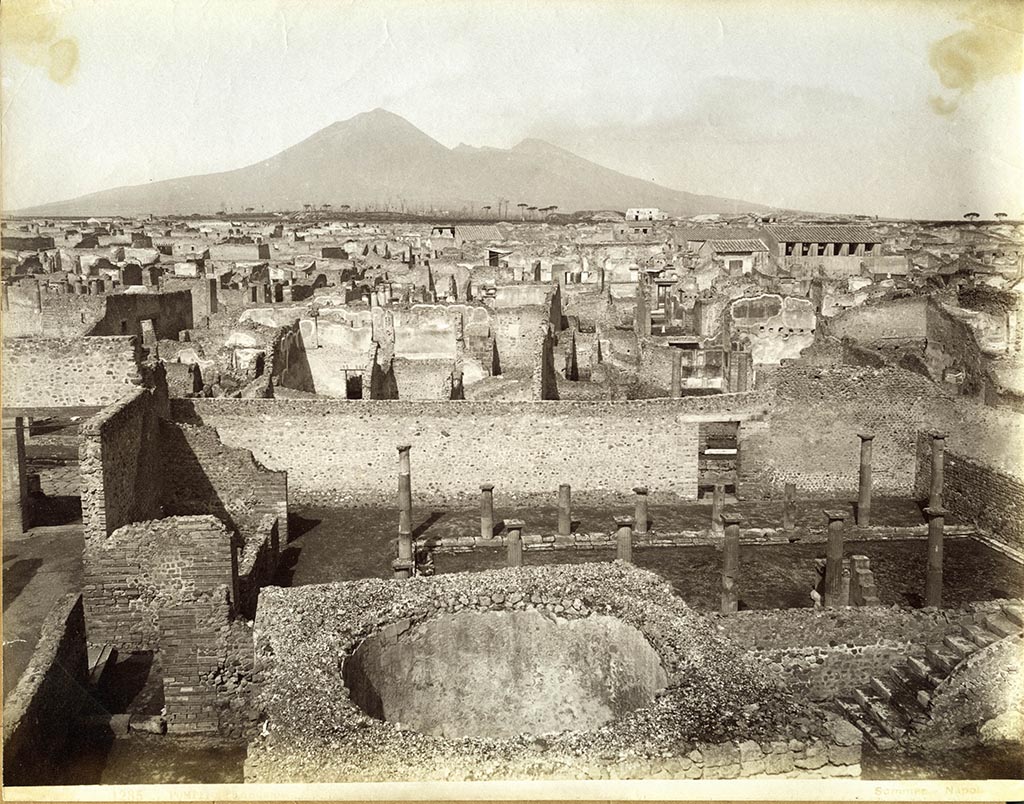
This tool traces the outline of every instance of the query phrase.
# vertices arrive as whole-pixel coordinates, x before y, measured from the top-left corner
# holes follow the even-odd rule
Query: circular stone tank
[[[667,684],[658,654],[637,629],[611,616],[596,615],[574,620],[551,619],[534,610],[510,611],[460,612],[430,620],[387,642],[381,634],[368,637],[344,662],[343,675],[352,700],[368,714],[424,733],[448,738],[471,737],[505,738],[524,733],[533,734],[591,730],[612,719],[651,703],[656,692]]]

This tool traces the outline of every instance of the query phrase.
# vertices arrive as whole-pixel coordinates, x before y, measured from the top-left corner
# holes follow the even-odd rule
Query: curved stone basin
[[[538,735],[566,731],[586,731],[652,702],[655,692],[667,685],[659,656],[638,630],[614,617],[599,614],[576,620],[552,620],[535,610],[461,612],[429,620],[389,642],[380,634],[368,637],[343,664],[344,679],[352,700],[368,714],[428,734],[449,738],[474,737],[504,738],[523,733]]]

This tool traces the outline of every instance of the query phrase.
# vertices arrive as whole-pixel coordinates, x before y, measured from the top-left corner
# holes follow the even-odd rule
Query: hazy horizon
[[[227,0],[58,5],[40,0],[6,0],[0,10],[3,105],[3,209],[14,210],[119,186],[240,168],[271,156],[332,123],[378,107],[393,111],[450,149],[460,143],[505,148],[534,136],[605,166],[674,189],[794,209],[931,218],[1024,211],[1021,117],[1022,5],[947,3],[683,3],[533,2],[352,3],[252,0],[244,16]]]

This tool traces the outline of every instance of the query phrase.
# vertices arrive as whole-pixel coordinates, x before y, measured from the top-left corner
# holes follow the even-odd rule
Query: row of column
[[[928,520],[928,537],[925,606],[941,606],[944,527],[946,510],[941,506],[944,468],[944,434],[934,434],[932,440],[932,463],[929,504],[924,510]],[[720,483],[714,485],[712,503],[712,531],[723,534],[722,596],[721,609],[723,613],[735,612],[738,606],[739,528],[742,518],[738,513],[724,511],[724,485]],[[399,460],[398,495],[399,511],[398,555],[392,565],[397,578],[408,578],[414,574],[410,446],[398,446]],[[828,521],[828,535],[823,602],[826,607],[839,605],[842,597],[843,527],[847,514],[841,510],[825,511]],[[636,497],[635,516],[615,516],[617,558],[631,562],[633,533],[646,534],[649,527],[647,486],[633,488]],[[866,526],[870,520],[871,490],[871,449],[873,435],[861,435],[860,485],[856,524]],[[526,524],[517,518],[505,521],[508,566],[523,566],[522,531]],[[489,539],[494,536],[495,520],[492,484],[482,484],[481,489],[480,516],[480,538]],[[558,491],[558,535],[571,535],[571,485],[561,484]],[[787,483],[784,488],[783,509],[783,529],[791,531],[795,526],[795,484]]]

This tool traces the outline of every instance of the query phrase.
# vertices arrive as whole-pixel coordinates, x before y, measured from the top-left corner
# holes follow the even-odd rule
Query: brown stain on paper
[[[60,15],[51,0],[5,0],[0,6],[0,46],[12,53],[24,63],[45,69],[50,79],[59,84],[66,85],[72,81],[77,69],[79,58],[78,43],[74,38],[60,35]]]
[[[1000,76],[1020,72],[1024,66],[1024,3],[1019,0],[977,0],[959,16],[969,26],[932,44],[929,51],[929,61],[943,86],[958,93],[951,98],[934,95],[928,99],[932,108],[937,114],[948,115],[956,110],[961,99],[978,84]]]

